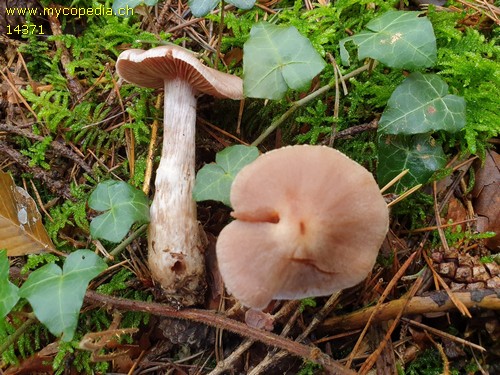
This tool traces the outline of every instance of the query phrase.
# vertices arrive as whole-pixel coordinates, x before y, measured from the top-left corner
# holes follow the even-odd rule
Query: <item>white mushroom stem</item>
[[[195,174],[195,145],[196,99],[192,86],[181,78],[174,80],[165,80],[164,109],[164,136],[161,160],[156,174],[154,199],[150,211],[151,217],[148,240],[149,256],[149,265],[153,278],[158,281],[167,293],[179,297],[181,305],[193,305],[203,298],[204,280],[204,265],[200,235],[196,212],[196,204],[192,197]]]

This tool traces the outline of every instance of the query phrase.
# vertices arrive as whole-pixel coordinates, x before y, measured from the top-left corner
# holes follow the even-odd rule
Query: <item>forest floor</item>
[[[396,1],[259,1],[249,10],[238,9],[232,4],[218,4],[207,17],[193,17],[187,4],[180,1],[154,1],[138,6],[130,19],[95,12],[112,6],[108,0],[53,1],[5,0],[0,5],[0,249],[7,249],[8,267],[0,267],[0,374],[304,374],[500,374],[500,238],[493,232],[500,231],[500,117],[499,2],[482,0],[441,2],[428,6]],[[201,304],[182,308],[166,299],[148,271],[146,226],[136,222],[124,240],[116,243],[92,237],[90,223],[98,214],[88,206],[89,197],[99,183],[109,179],[125,181],[153,199],[154,177],[161,150],[163,89],[141,89],[119,78],[114,65],[119,54],[130,48],[147,48],[171,41],[193,51],[208,66],[243,76],[243,49],[253,25],[262,20],[295,26],[325,58],[326,68],[301,92],[288,90],[283,100],[248,98],[240,101],[220,100],[202,95],[197,102],[196,169],[215,161],[215,154],[234,144],[250,145],[258,138],[261,153],[292,144],[332,145],[380,177],[383,165],[377,125],[392,92],[411,72],[366,59],[357,61],[350,45],[352,67],[342,66],[338,42],[365,29],[368,22],[391,9],[422,11],[433,25],[438,47],[435,65],[426,70],[443,78],[454,94],[465,97],[467,124],[454,134],[441,130],[425,133],[442,148],[443,167],[431,172],[422,187],[412,194],[403,195],[406,188],[383,193],[388,202],[403,196],[391,206],[389,230],[372,273],[360,284],[329,297],[310,298],[300,301],[273,301],[266,309],[259,329],[245,324],[245,310],[224,288],[215,260],[215,244],[220,231],[231,220],[229,207],[213,200],[198,202],[198,218],[206,235],[207,288]],[[47,327],[25,297],[5,311],[11,288],[22,287],[31,273],[49,264],[61,264],[69,254],[87,248],[106,261],[107,270],[75,283],[86,286],[77,324],[68,341]],[[16,234],[10,208],[14,183],[34,199],[28,214],[39,211],[43,222],[29,236]],[[8,15],[12,8],[39,9],[38,16]],[[44,7],[61,10],[61,15],[40,15]],[[94,9],[93,14],[72,15],[70,9]],[[347,74],[362,68],[340,84],[337,74]],[[53,297],[48,290],[37,295],[47,301]],[[317,90],[330,84],[329,89],[315,96]]]

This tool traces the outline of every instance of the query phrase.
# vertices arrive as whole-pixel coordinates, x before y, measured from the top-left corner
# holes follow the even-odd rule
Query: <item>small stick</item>
[[[256,140],[252,142],[251,146],[257,146],[278,127],[288,119],[297,109],[330,90],[331,88],[335,86],[335,82],[326,85],[322,87],[303,98],[297,101],[293,102],[290,108],[278,119],[271,124]],[[371,68],[371,64],[368,63],[359,68],[352,71],[341,78],[341,82],[344,82],[353,77]]]
[[[428,227],[420,228],[412,230],[403,230],[399,231],[399,233],[404,234],[411,234],[430,231],[436,230],[439,228],[436,226],[430,226]],[[468,223],[478,220],[475,218],[473,219],[468,219],[451,223],[447,224],[443,224],[442,223],[441,228],[445,228]]]
[[[220,128],[206,120],[198,116],[197,121],[197,122],[201,123],[201,125],[209,127],[219,132],[225,136],[232,139],[238,143],[244,145],[248,146],[249,144],[246,142],[226,131]]]
[[[115,259],[131,242],[144,232],[145,232],[148,226],[148,224],[144,224],[136,230],[111,251],[109,254],[112,258],[105,261]]]
[[[53,219],[47,211],[44,206],[40,195],[33,181],[34,180],[30,180],[31,186],[35,194],[37,201],[38,205],[40,208],[49,219],[52,223],[54,221]]]
[[[29,327],[37,321],[36,316],[32,313],[30,313],[28,319],[24,321],[22,325],[18,328],[16,330],[13,334],[8,335],[4,342],[0,345],[0,356],[5,351],[12,345],[13,345],[22,334],[26,332]]]
[[[438,336],[449,340],[454,341],[460,344],[466,345],[481,351],[485,352],[487,350],[481,346],[453,335],[447,333],[437,329],[408,318],[401,318],[401,320],[414,326],[421,328]]]

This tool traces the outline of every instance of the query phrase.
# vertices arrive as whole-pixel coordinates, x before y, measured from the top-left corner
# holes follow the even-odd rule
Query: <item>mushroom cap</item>
[[[157,47],[148,50],[132,49],[124,51],[120,54],[116,63],[116,68],[119,76],[125,80],[136,85],[149,88],[163,88],[165,80],[181,79],[186,81],[199,93],[204,93],[220,98],[243,99],[243,86],[241,78],[209,68],[201,63],[192,52],[173,44],[163,46]]]
[[[302,145],[281,148],[262,155],[238,173],[232,185],[230,199],[234,211],[232,215],[236,220],[227,225],[220,233],[216,246],[219,269],[228,290],[246,306],[263,310],[272,299],[297,299],[331,294],[336,291],[353,286],[362,281],[373,268],[380,247],[388,230],[389,220],[388,208],[372,175],[369,171],[337,150],[323,146]]]

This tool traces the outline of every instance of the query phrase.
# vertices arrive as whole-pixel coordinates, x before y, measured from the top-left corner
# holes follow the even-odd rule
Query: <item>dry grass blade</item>
[[[361,344],[363,339],[366,334],[371,323],[377,313],[383,306],[382,304],[389,294],[393,289],[396,285],[398,281],[404,274],[406,270],[410,265],[417,254],[417,251],[408,258],[389,283],[377,302],[377,303],[364,328],[359,337],[357,342],[348,358],[346,366],[349,368]]]
[[[416,191],[422,187],[422,184],[418,184],[405,192],[396,198],[395,200],[388,203],[388,207],[390,207],[403,200]]]
[[[436,226],[431,226],[427,227],[409,230],[401,230],[400,233],[403,234],[412,234],[431,231],[437,230],[439,228]],[[469,223],[476,221],[476,219],[465,219],[467,220],[463,220],[451,223],[446,224],[442,224],[440,227],[442,228],[446,228]]]
[[[500,25],[500,8],[494,5],[489,3],[485,0],[468,1],[462,0],[456,0],[460,3],[467,7],[469,7],[479,12],[489,18],[493,21],[498,25]]]
[[[427,255],[428,254],[422,253],[425,260],[433,274],[434,278],[438,281],[439,285],[441,285],[457,308],[462,314],[470,318],[472,317],[468,309],[455,295],[450,289],[446,283],[442,278],[435,270],[432,264],[432,262]]]
[[[3,78],[4,82],[6,82],[9,86],[12,91],[15,95],[17,99],[19,99],[28,110],[34,117],[38,122],[38,117],[31,107],[27,102],[24,97],[20,94],[18,89],[16,87],[11,81],[3,72],[4,71],[0,70],[0,74]],[[10,76],[10,72],[6,69],[6,73]]]
[[[404,301],[402,308],[398,311],[397,315],[391,324],[385,335],[383,341],[379,345],[377,349],[367,358],[359,370],[359,374],[364,375],[368,373],[373,366],[384,349],[389,341],[392,334],[399,323],[400,319],[402,316],[411,299],[417,292],[421,285],[423,281],[423,274],[420,274],[419,276],[412,286],[409,292]]]
[[[382,187],[380,191],[382,194],[391,187],[402,178],[409,172],[409,169],[406,169],[401,172],[384,186],[385,187]]]
[[[441,242],[446,252],[449,252],[449,247],[443,230],[441,226],[442,225],[441,220],[440,211],[438,206],[437,197],[437,185],[436,181],[434,181],[433,186],[434,205],[435,215],[435,219],[438,232]]]
[[[156,147],[157,141],[158,126],[158,121],[159,120],[155,119],[152,124],[151,129],[151,138],[150,143],[148,148],[147,163],[145,173],[144,181],[142,190],[146,195],[149,193],[152,174],[154,157],[154,152]],[[159,109],[163,103],[163,99],[162,95],[158,95],[155,105],[156,110],[160,110]]]
[[[443,370],[442,374],[444,375],[448,375],[450,374],[449,367],[449,361],[447,357],[441,344],[437,343],[426,330],[425,333],[428,339],[429,339],[439,352],[443,362]]]

